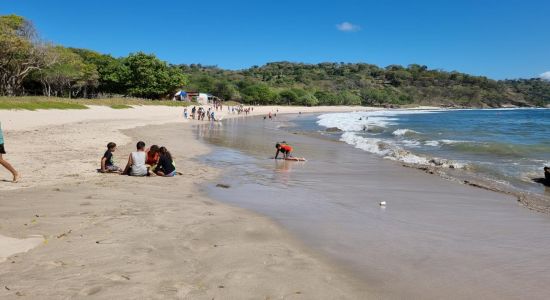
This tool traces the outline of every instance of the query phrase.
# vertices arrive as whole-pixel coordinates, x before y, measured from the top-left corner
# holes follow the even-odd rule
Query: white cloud
[[[541,79],[550,81],[550,71],[546,71],[548,72],[545,72],[539,75],[539,76]]]
[[[359,25],[353,24],[349,22],[344,22],[340,24],[337,24],[336,26],[339,31],[348,32],[355,32],[360,30],[361,28]]]

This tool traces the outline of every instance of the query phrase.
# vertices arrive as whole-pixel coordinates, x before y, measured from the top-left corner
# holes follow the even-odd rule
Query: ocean
[[[451,147],[458,143],[484,144],[503,143],[494,136],[500,134],[513,141],[512,149],[537,148],[545,141],[507,136],[496,124],[503,124],[503,115],[513,119],[512,123],[524,124],[535,117],[525,116],[531,114],[543,119],[544,110],[477,111],[389,111],[315,115],[311,114],[277,116],[274,120],[264,120],[260,117],[231,119],[197,126],[196,137],[212,146],[212,152],[201,158],[206,163],[224,170],[224,175],[205,188],[209,195],[217,200],[254,211],[275,221],[314,251],[353,274],[370,289],[375,297],[387,299],[473,299],[546,299],[550,289],[546,283],[550,281],[550,217],[519,205],[515,197],[465,185],[413,168],[402,167],[403,161],[411,163],[429,163],[436,160],[440,168],[478,172],[477,165],[488,166],[487,174],[505,181],[508,170],[522,174],[548,160],[543,153],[528,151],[528,158],[506,154],[489,154],[480,150]],[[294,155],[306,157],[307,162],[293,162],[273,159],[275,142],[285,141],[295,147]],[[521,161],[522,171],[497,165],[500,161]],[[481,131],[486,126],[489,131],[474,137],[473,132]],[[222,183],[229,188],[219,188],[216,183]],[[518,128],[522,126],[508,124],[509,128]],[[530,186],[531,182],[520,180]]]
[[[463,169],[486,179],[529,192],[544,193],[548,190],[541,184],[532,180],[543,177],[543,167],[550,164],[550,109],[479,109],[475,110],[426,110],[422,111],[396,110],[326,114],[302,120],[297,125],[327,134],[326,128],[339,129],[329,134],[352,146],[388,159],[421,165],[435,165],[445,168],[454,168]]]

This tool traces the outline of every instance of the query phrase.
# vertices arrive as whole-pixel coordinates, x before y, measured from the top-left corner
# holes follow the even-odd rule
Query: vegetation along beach
[[[550,45],[543,22],[550,12],[550,5],[543,1],[484,3],[441,3],[437,1],[379,3],[374,1],[246,3],[231,1],[184,3],[170,0],[146,4],[128,0],[112,2],[101,0],[93,7],[65,0],[52,3],[29,1],[0,4],[0,299],[549,299],[550,268]]]

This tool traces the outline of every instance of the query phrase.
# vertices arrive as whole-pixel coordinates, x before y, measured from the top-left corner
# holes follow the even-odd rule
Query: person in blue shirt
[[[6,154],[4,143],[4,139],[2,129],[0,125],[0,165],[1,165],[11,172],[13,176],[13,178],[12,182],[17,183],[20,179],[20,175],[13,167],[13,166],[4,159],[3,155]]]

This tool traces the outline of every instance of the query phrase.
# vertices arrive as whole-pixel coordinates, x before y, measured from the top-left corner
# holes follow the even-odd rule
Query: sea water
[[[461,168],[498,182],[529,191],[544,192],[544,187],[540,184],[533,182],[533,179],[543,177],[543,167],[550,164],[550,109],[479,109],[477,110],[391,110],[326,114],[313,118],[302,120],[301,126],[310,130],[324,131],[329,127],[342,132],[331,132],[340,140],[352,146],[388,159],[421,165],[436,165],[449,168]],[[313,127],[312,122],[316,123],[320,128]]]
[[[312,249],[357,276],[373,294],[373,298],[396,299],[547,299],[550,289],[547,284],[550,280],[550,217],[523,208],[513,197],[449,181],[413,168],[404,168],[393,159],[383,159],[389,154],[371,153],[341,140],[346,132],[367,139],[361,123],[353,130],[336,132],[318,124],[322,119],[339,117],[341,129],[345,123],[363,122],[366,112],[324,116],[320,120],[318,115],[279,116],[273,120],[258,118],[234,119],[197,126],[197,136],[212,145],[213,151],[201,159],[226,171],[225,175],[206,189],[213,198],[257,212],[274,220]],[[408,151],[404,144],[397,144],[402,135],[392,134],[400,128],[423,133],[420,126],[398,126],[399,118],[434,117],[439,112],[418,112],[376,116],[369,111],[370,132],[383,143],[395,141],[394,147],[404,147],[400,151]],[[294,162],[272,159],[277,141],[285,141],[293,145],[297,156],[306,156],[308,162]],[[410,155],[421,157],[428,154],[410,151]],[[227,184],[229,188],[216,187],[217,183]],[[437,141],[431,137],[425,141]],[[440,139],[450,139],[450,135]]]

